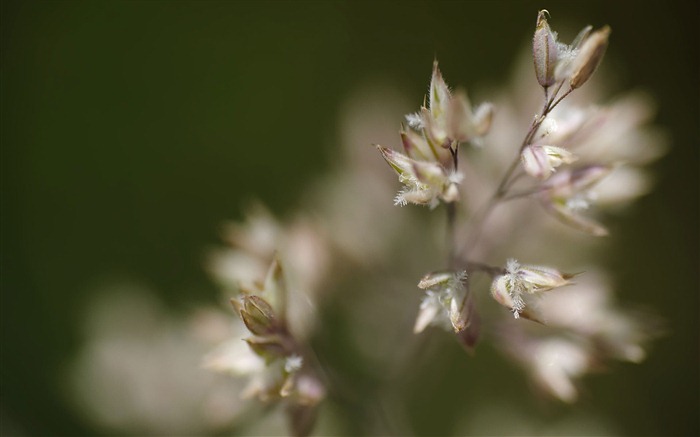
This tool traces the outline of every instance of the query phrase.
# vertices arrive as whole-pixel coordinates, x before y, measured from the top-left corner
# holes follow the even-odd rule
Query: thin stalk
[[[548,186],[539,186],[537,187],[512,193],[502,198],[503,202],[514,200],[526,197],[546,191],[552,188]]]
[[[448,267],[451,269],[455,268],[457,253],[455,241],[456,229],[456,202],[447,203],[447,231],[446,235],[447,241],[446,245],[448,249]],[[455,143],[454,147],[450,146],[450,150],[452,157],[454,173],[457,173],[459,164],[458,154],[459,150],[459,143]]]

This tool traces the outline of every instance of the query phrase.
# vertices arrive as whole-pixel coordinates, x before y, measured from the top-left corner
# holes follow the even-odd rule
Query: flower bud
[[[435,155],[431,150],[429,145],[422,135],[410,129],[404,130],[402,129],[400,133],[404,150],[407,156],[413,159],[426,161],[436,157]]]
[[[580,50],[573,62],[571,69],[572,73],[569,82],[571,89],[576,89],[583,85],[593,74],[602,60],[604,54],[608,44],[609,35],[611,30],[609,26],[606,26],[594,32],[582,43]]]
[[[475,130],[476,136],[483,136],[487,134],[490,130],[494,114],[494,108],[492,103],[486,102],[478,106],[474,113],[474,120]]]
[[[430,113],[433,119],[440,119],[446,115],[451,96],[449,88],[444,80],[442,75],[439,69],[437,60],[435,60],[433,66],[433,70],[430,87],[429,103]]]
[[[553,268],[542,266],[532,266],[526,265],[519,268],[518,275],[525,285],[526,290],[531,293],[548,290],[570,284],[570,280],[574,275],[560,272]]]
[[[604,236],[608,235],[607,229],[595,220],[583,216],[579,214],[576,208],[572,208],[569,202],[564,202],[555,200],[545,204],[545,205],[550,212],[563,223],[585,233],[595,236]]]
[[[473,110],[467,94],[464,90],[459,89],[451,99],[447,116],[447,136],[452,140],[459,142],[468,142],[485,135],[489,131],[493,116],[493,105],[489,103],[483,103]]]
[[[456,183],[450,183],[444,191],[441,197],[446,203],[450,203],[459,201],[460,196],[458,187]]]
[[[413,171],[412,168],[413,164],[413,160],[406,156],[400,153],[388,148],[383,146],[377,145],[377,147],[385,160],[400,177],[406,174],[412,175]]]
[[[469,304],[470,296],[465,286],[466,272],[437,272],[428,274],[422,278],[418,285],[419,288],[426,290],[427,294],[422,303],[420,311],[414,327],[414,333],[421,332],[428,324],[437,324],[447,327],[451,325],[457,334],[469,326],[474,306]]]
[[[551,176],[555,168],[563,164],[569,164],[577,160],[577,157],[572,153],[560,147],[545,145],[531,145],[524,148],[521,157],[523,167],[528,174],[540,180],[546,180]]]
[[[467,352],[472,353],[474,350],[480,336],[481,320],[479,314],[475,311],[473,299],[470,298],[467,303],[469,307],[469,323],[466,328],[456,333],[457,339]]]
[[[547,14],[547,10],[542,10],[538,13],[536,30],[533,39],[533,55],[535,71],[538,82],[542,87],[547,88],[555,83],[555,67],[557,63],[558,53],[558,48],[555,36],[549,26],[545,14]]]
[[[258,296],[251,295],[242,297],[242,308],[240,311],[241,318],[250,332],[256,335],[262,335],[270,333],[278,328],[276,318],[272,308],[266,301]]]
[[[546,184],[550,189],[547,195],[548,198],[567,199],[589,189],[598,183],[612,171],[612,167],[599,164],[593,164],[574,169],[567,169],[553,176]]]

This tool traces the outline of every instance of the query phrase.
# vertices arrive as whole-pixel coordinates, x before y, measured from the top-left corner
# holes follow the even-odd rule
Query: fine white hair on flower
[[[298,371],[302,367],[303,363],[303,358],[298,355],[294,354],[288,357],[287,357],[285,361],[284,368],[286,372],[291,373]]]
[[[466,271],[430,273],[424,276],[417,286],[427,292],[421,303],[420,310],[414,328],[415,333],[422,332],[429,324],[447,329],[451,327],[457,332],[461,331],[469,323],[464,312],[464,308],[466,295],[465,282],[467,275]]]

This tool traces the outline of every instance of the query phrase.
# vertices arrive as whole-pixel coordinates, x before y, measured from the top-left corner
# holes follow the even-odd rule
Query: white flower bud
[[[514,302],[509,289],[509,285],[507,277],[505,275],[501,275],[494,279],[491,286],[491,293],[493,298],[500,304],[510,309],[514,308]]]
[[[531,145],[524,148],[521,157],[523,167],[528,174],[540,180],[545,180],[549,178],[557,167],[563,164],[570,164],[577,160],[577,157],[572,153],[560,147],[545,145]]]
[[[418,284],[419,288],[426,290],[426,296],[421,304],[420,311],[414,327],[414,332],[419,333],[429,324],[438,325],[449,327],[451,325],[456,333],[463,331],[470,325],[474,307],[468,302],[469,298],[464,283],[466,276],[466,272],[448,272],[428,273]]]
[[[564,339],[551,339],[536,343],[533,351],[532,370],[537,381],[543,389],[565,402],[574,402],[578,395],[574,380],[582,376],[589,368],[591,359],[588,353],[582,346]]]
[[[506,274],[498,276],[492,281],[491,290],[492,297],[500,304],[511,310],[516,319],[522,315],[532,320],[539,321],[534,315],[525,312],[525,303],[522,294],[533,294],[546,291],[569,284],[569,280],[573,275],[562,273],[553,268],[538,266],[521,266],[515,259],[508,259],[506,267]]]
[[[570,280],[574,275],[563,273],[553,268],[542,266],[535,266],[528,265],[519,267],[518,274],[520,278],[523,282],[527,291],[531,293],[548,290],[570,284]]]

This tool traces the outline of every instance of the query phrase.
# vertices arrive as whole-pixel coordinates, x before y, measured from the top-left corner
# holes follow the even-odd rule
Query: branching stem
[[[496,206],[506,200],[510,200],[526,196],[531,194],[535,194],[538,190],[516,193],[508,195],[513,183],[518,177],[517,170],[523,150],[532,143],[534,137],[541,125],[552,110],[574,90],[571,88],[557,99],[557,97],[565,81],[561,81],[551,95],[548,95],[547,89],[545,89],[545,101],[542,110],[542,114],[535,117],[521,144],[517,154],[515,158],[507,169],[496,189],[485,205],[474,214],[471,228],[462,250],[461,256],[458,254],[450,258],[468,258],[472,250],[475,248],[482,233],[484,224]]]

